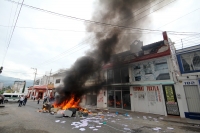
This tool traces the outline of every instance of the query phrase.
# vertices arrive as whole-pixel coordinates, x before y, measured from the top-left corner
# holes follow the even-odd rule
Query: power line
[[[88,40],[92,38],[88,38],[88,39],[83,41],[75,46],[69,49],[68,49],[60,54],[59,54],[48,60],[44,62],[39,64],[40,65],[44,64],[48,62],[52,62],[52,60],[56,59],[56,58],[61,56],[65,54],[65,53],[73,50],[77,48],[79,48],[77,47],[83,44],[88,41],[90,41]]]
[[[176,19],[170,22],[165,24],[158,28],[156,29],[160,29],[160,28],[165,26],[178,20],[196,11],[200,9],[200,8],[198,8],[194,10]]]
[[[129,30],[136,30],[151,31],[158,31],[163,32],[160,30],[144,29],[140,28],[136,28],[130,27],[119,25],[112,24],[101,22],[96,21],[92,20],[82,19],[84,18],[79,18],[72,16],[66,15],[59,13],[47,10],[40,8],[25,4],[22,3],[23,6],[34,9],[47,13],[55,15],[62,17],[68,18],[71,19],[85,22],[90,23],[96,24],[98,25],[102,25],[110,27],[117,28],[115,27]],[[175,1],[177,0],[174,0],[169,3],[156,10],[155,10],[149,14],[146,15],[139,19],[139,20],[149,15],[170,4]],[[169,31],[167,32],[180,33],[195,34],[197,33],[194,32],[181,32],[173,31]],[[16,3],[15,1],[9,0],[5,0],[11,2]],[[138,21],[137,19],[136,21]]]
[[[9,40],[8,44],[5,55],[2,62],[2,67],[4,62],[9,46],[11,41],[14,31],[16,25],[19,17],[19,15],[21,11],[22,6],[24,2],[24,0],[23,0],[21,4],[21,5],[17,18],[14,26],[12,31],[11,36]]]

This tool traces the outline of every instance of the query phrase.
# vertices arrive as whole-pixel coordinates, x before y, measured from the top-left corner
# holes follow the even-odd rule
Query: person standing
[[[26,104],[27,100],[27,96],[25,96],[23,103],[24,107]]]
[[[38,98],[38,105],[40,101],[40,98]]]
[[[44,96],[44,100],[43,103],[44,105],[47,101],[47,96]]]
[[[21,107],[24,99],[23,94],[21,97],[20,95],[19,106],[17,107]]]

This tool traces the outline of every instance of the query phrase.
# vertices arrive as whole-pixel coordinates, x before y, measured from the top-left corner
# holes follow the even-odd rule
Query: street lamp
[[[30,68],[35,70],[35,74],[34,78],[33,85],[31,93],[30,98],[32,98],[33,91],[34,83],[35,85],[35,80],[37,72],[37,68]]]

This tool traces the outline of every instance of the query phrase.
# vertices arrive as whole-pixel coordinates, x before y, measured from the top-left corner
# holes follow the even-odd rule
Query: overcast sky
[[[14,25],[20,6],[14,3],[4,0],[0,0],[0,66],[3,62],[4,69],[1,75],[14,77],[22,79],[34,79],[34,70],[30,68],[37,68],[38,72],[38,77],[43,75],[51,70],[54,72],[60,69],[65,68],[63,69],[69,68],[75,62],[78,57],[83,56],[90,47],[90,45],[86,43],[85,39],[87,34],[85,32],[85,26],[83,22],[66,18],[43,12],[22,6],[22,8],[17,22],[17,26],[14,31],[9,48],[8,45],[9,39],[12,28],[6,26],[10,26]],[[137,16],[138,18],[146,16],[138,21],[138,28],[168,31],[187,32],[191,32],[200,33],[200,0],[194,0],[186,1],[184,0],[151,0],[153,3],[142,10],[143,5],[132,10],[139,13],[153,5],[160,2],[157,7],[153,7],[147,11]],[[25,0],[24,4],[67,15],[90,20],[94,9],[94,4],[96,0]],[[184,46],[193,44],[199,44],[200,40],[198,40],[200,35],[190,36],[169,34],[168,36],[174,41],[176,42],[177,47],[181,47],[180,38],[186,38],[183,42]],[[162,40],[162,34],[158,33],[145,33],[139,38],[145,45]],[[3,60],[8,46],[8,50],[4,62]],[[22,2],[22,0],[14,0],[17,2]],[[32,29],[34,28],[45,28],[43,29]],[[51,29],[60,29],[58,30],[49,30]]]

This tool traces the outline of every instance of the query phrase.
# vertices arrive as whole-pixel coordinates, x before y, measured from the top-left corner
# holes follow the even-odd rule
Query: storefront
[[[131,87],[131,101],[132,111],[148,113],[163,115],[179,115],[179,111],[177,101],[176,99],[173,85],[151,85],[147,86],[135,86]]]
[[[107,106],[113,108],[119,108],[129,110],[131,110],[130,92],[130,88],[128,87],[108,87],[107,90]]]
[[[50,96],[54,95],[51,93],[53,93],[52,90],[54,86],[52,85],[36,85],[32,88],[31,86],[28,90],[28,95],[30,98],[31,94],[31,92],[33,97],[43,99],[45,95]]]

